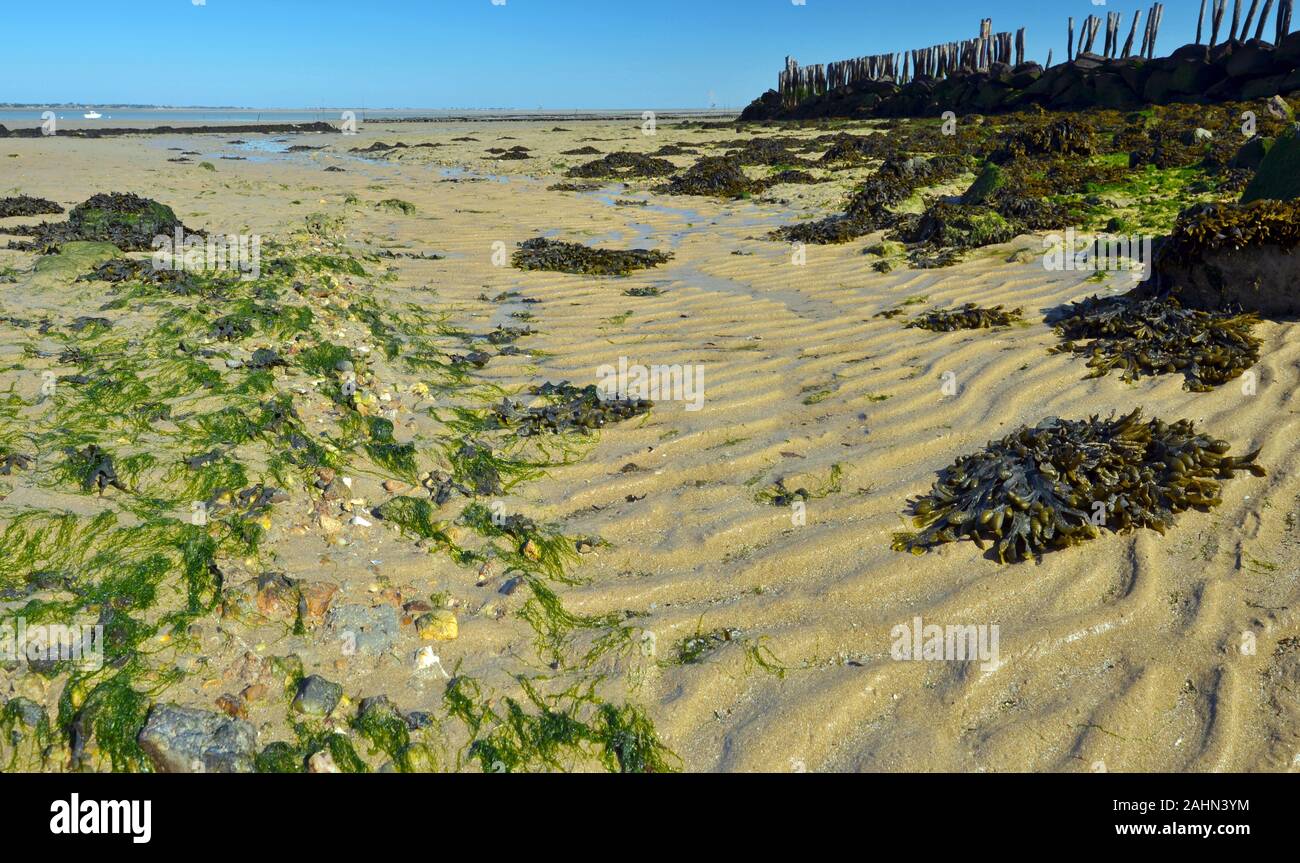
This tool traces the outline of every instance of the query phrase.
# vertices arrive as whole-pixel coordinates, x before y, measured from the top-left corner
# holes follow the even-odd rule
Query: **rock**
[[[339,684],[333,683],[317,675],[311,675],[301,682],[292,704],[294,710],[309,716],[325,717],[331,714],[342,698],[344,688]]]
[[[1269,100],[1268,111],[1276,118],[1288,122],[1295,122],[1295,117],[1294,111],[1286,100],[1279,95],[1275,95]]]
[[[1268,317],[1293,318],[1300,313],[1300,201],[1259,200],[1249,204],[1199,204],[1181,213],[1171,235],[1156,248],[1150,279],[1136,290],[1140,298],[1171,295],[1186,307],[1215,310],[1233,306]]]
[[[331,608],[326,618],[326,627],[332,636],[338,640],[345,655],[357,654],[376,656],[387,652],[393,648],[399,635],[399,623],[397,609],[390,605],[374,607],[359,605],[346,605]]]
[[[1175,50],[1170,56],[1171,59],[1182,61],[1189,61],[1193,60],[1205,63],[1209,61],[1209,47],[1205,44],[1196,44],[1195,43],[1185,45]]]
[[[1280,74],[1272,76],[1252,79],[1241,85],[1238,98],[1243,101],[1269,98],[1285,90],[1287,75]]]
[[[1260,76],[1272,71],[1276,60],[1274,46],[1261,42],[1250,42],[1235,50],[1224,65],[1225,73],[1232,78],[1243,78]]]
[[[240,619],[253,615],[267,620],[292,625],[301,620],[305,628],[314,628],[321,624],[338,589],[337,585],[321,582],[305,582],[290,578],[281,573],[270,572],[246,583],[228,593],[224,601],[224,614]]]
[[[1264,157],[1255,176],[1248,185],[1241,198],[1242,205],[1261,199],[1292,200],[1300,196],[1300,127],[1296,127],[1286,134],[1279,137]]]
[[[1233,168],[1254,170],[1258,169],[1263,160],[1275,143],[1275,139],[1255,136],[1242,145],[1228,165]]]
[[[963,195],[961,200],[962,204],[983,204],[989,201],[993,194],[1005,185],[1006,181],[1005,174],[1001,168],[993,164],[988,164],[977,178]]]
[[[422,615],[417,619],[415,625],[420,638],[427,641],[446,641],[455,640],[458,636],[458,622],[454,613],[448,610],[439,610]]]
[[[1285,37],[1276,47],[1275,54],[1279,62],[1292,65],[1300,63],[1300,30],[1296,30]]]
[[[226,717],[214,712],[168,704],[159,704],[152,708],[138,739],[141,746],[156,771],[166,773],[253,773],[256,748],[256,730],[249,722]]]
[[[44,710],[41,706],[30,699],[23,697],[17,697],[10,700],[3,705],[3,712],[16,718],[19,724],[34,729],[39,727],[42,722],[47,718]]]
[[[312,755],[308,761],[307,768],[309,773],[342,773],[342,771],[328,751],[322,750]]]
[[[107,261],[123,257],[123,253],[110,243],[90,241],[73,241],[60,244],[57,254],[47,255],[38,259],[35,265],[33,283],[43,287],[65,282],[69,283]]]

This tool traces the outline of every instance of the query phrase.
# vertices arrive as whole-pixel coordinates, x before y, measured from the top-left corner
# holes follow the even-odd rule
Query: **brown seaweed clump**
[[[1121,533],[1144,527],[1162,533],[1173,524],[1177,514],[1192,508],[1207,510],[1221,503],[1219,480],[1229,479],[1242,469],[1263,477],[1266,471],[1254,463],[1259,451],[1241,457],[1229,457],[1230,443],[1197,433],[1190,419],[1169,424],[1157,419],[1143,421],[1141,408],[1118,418],[1078,420],[1046,419],[1034,427],[1024,427],[974,454],[963,456],[942,472],[929,493],[909,503],[919,533],[895,535],[893,549],[920,554],[937,545],[968,538],[981,548],[992,542],[992,556],[1003,563],[1041,557],[1044,552],[1065,548],[1099,536],[1102,528]]]
[[[1041,156],[1064,155],[1091,156],[1096,150],[1095,131],[1092,125],[1078,116],[1067,116],[1054,119],[1025,122],[1004,135],[992,157],[995,162],[1002,164],[1020,158]]]
[[[528,406],[506,398],[493,409],[493,418],[499,427],[511,429],[521,436],[574,432],[586,434],[612,423],[624,421],[649,412],[654,406],[654,402],[644,399],[617,396],[611,397],[603,396],[595,385],[576,387],[566,381],[558,384],[549,383],[529,388],[530,394],[544,399],[546,403],[539,406]]]
[[[672,253],[641,249],[625,250],[594,249],[580,244],[550,240],[539,237],[521,243],[512,260],[514,267],[524,270],[543,270],[584,275],[626,275],[635,270],[655,267],[668,261],[673,257]]]
[[[613,179],[666,177],[672,175],[677,169],[674,164],[664,159],[647,156],[643,154],[626,152],[609,153],[601,158],[570,169],[566,172],[566,177],[578,179]]]
[[[992,308],[981,308],[970,302],[955,310],[944,310],[934,309],[919,316],[908,323],[906,328],[920,328],[937,332],[949,332],[966,329],[983,329],[1010,325],[1024,321],[1021,307],[1006,312],[1001,304]]]
[[[656,191],[666,194],[738,198],[760,192],[766,187],[762,181],[751,180],[742,170],[741,161],[733,156],[715,156],[701,158],[691,167]]]
[[[1300,245],[1300,201],[1282,201],[1262,199],[1243,205],[1228,203],[1211,203],[1196,205],[1181,213],[1172,233],[1160,248],[1160,257],[1187,263],[1199,262],[1206,253],[1276,245],[1283,250],[1292,250]]]
[[[13,197],[6,197],[0,198],[0,218],[53,214],[60,214],[64,212],[63,207],[50,200],[23,195]]]
[[[1182,371],[1185,390],[1203,392],[1240,376],[1259,361],[1261,341],[1251,331],[1259,319],[1253,314],[1185,309],[1173,298],[1136,299],[1130,296],[1100,298],[1095,296],[1070,305],[1047,320],[1066,341],[1051,352],[1068,352],[1089,356],[1090,377],[1101,377],[1118,368],[1124,381]]]

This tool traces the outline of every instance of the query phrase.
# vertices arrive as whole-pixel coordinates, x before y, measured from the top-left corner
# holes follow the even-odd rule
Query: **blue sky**
[[[323,0],[185,0],[6,0],[3,16],[10,38],[0,56],[0,102],[77,102],[258,107],[599,108],[740,107],[772,85],[786,53],[806,64],[917,47],[976,35],[980,17],[993,17],[995,31],[1027,26],[1030,59],[1044,60],[1049,47],[1063,57],[1067,17],[1121,10],[1127,17],[1150,4],[1117,0],[1098,6],[1089,0],[806,0],[803,6],[789,0],[504,0]],[[1192,39],[1200,0],[1167,0],[1159,47],[1166,52]]]

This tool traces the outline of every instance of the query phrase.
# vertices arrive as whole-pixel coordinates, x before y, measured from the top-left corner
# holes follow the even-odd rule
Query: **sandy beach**
[[[189,228],[283,240],[323,216],[367,273],[336,275],[344,289],[397,308],[417,307],[479,335],[501,326],[532,329],[474,375],[493,401],[546,381],[586,386],[620,363],[702,370],[702,400],[660,398],[650,412],[571,440],[565,461],[480,502],[577,538],[592,538],[548,587],[579,624],[549,642],[529,589],[512,590],[508,562],[460,564],[365,513],[414,485],[359,463],[344,499],[325,503],[309,485],[285,488],[254,559],[223,562],[225,601],[177,633],[166,630],[148,641],[150,666],[181,669],[152,698],[215,711],[220,698],[261,684],[273,694],[240,707],[262,746],[292,737],[286,703],[276,692],[271,657],[300,656],[303,672],[341,683],[345,705],[383,694],[402,712],[436,715],[428,745],[436,769],[491,769],[495,759],[467,749],[474,731],[446,717],[449,680],[469,677],[502,716],[507,696],[529,708],[521,677],[546,698],[589,689],[604,703],[635,706],[652,724],[671,767],[688,771],[1292,771],[1300,769],[1300,555],[1300,419],[1294,399],[1300,367],[1298,324],[1265,320],[1255,330],[1263,345],[1253,377],[1190,393],[1179,376],[1088,379],[1084,359],[1048,351],[1060,342],[1042,318],[1053,306],[1133,288],[1131,274],[1046,271],[1041,233],[974,250],[947,268],[873,270],[878,233],[841,245],[799,247],[768,237],[775,228],[832,214],[875,165],[837,172],[816,185],[779,185],[740,200],[663,194],[659,180],[598,181],[590,191],[553,191],[568,169],[598,157],[565,150],[652,153],[673,144],[695,152],[666,158],[679,168],[770,129],[661,122],[650,136],[634,121],[366,124],[357,136],[160,136],[0,140],[0,194],[45,197],[69,209],[98,192],[134,192],[168,205]],[[1269,475],[1227,479],[1218,509],[1184,512],[1167,532],[1115,534],[1007,566],[963,541],[916,556],[891,549],[893,534],[909,529],[906,504],[958,457],[1042,418],[1124,414],[1136,408],[1169,421],[1187,418],[1244,454],[1256,450]],[[415,441],[421,473],[445,464],[430,442],[454,439],[449,396],[382,352],[363,322],[307,295],[334,341],[371,358],[372,390],[400,442]],[[268,571],[335,586],[329,607],[394,608],[399,626],[374,654],[340,651],[337,627],[237,619],[231,592]],[[114,338],[145,339],[159,322],[157,309],[120,305],[104,312],[117,287],[33,272],[37,254],[0,248],[0,317],[67,322],[79,316],[109,316]],[[538,236],[604,248],[670,251],[671,261],[620,278],[522,270],[508,264],[519,244]],[[0,323],[0,389],[25,401],[6,421],[39,424],[42,372],[64,373],[37,330]],[[891,655],[897,628],[922,625],[998,627],[996,662],[901,661]],[[3,521],[32,508],[92,514],[124,496],[81,494],[38,480],[39,471],[3,476]],[[877,314],[965,305],[1022,307],[1025,322],[991,330],[929,332]],[[275,369],[276,392],[301,391],[301,423],[331,429],[339,417],[309,372]],[[63,686],[25,669],[0,665],[0,692],[58,712]],[[455,616],[455,639],[421,640],[414,600]],[[179,432],[166,424],[112,441],[120,453],[156,452]],[[578,747],[530,769],[601,770],[599,755]],[[762,494],[777,485],[811,492],[798,506],[776,506]],[[60,743],[36,769],[67,769],[71,752]],[[359,755],[375,770],[391,760],[355,735]],[[489,148],[527,147],[528,159],[491,159]],[[930,193],[960,193],[975,177],[969,173]],[[108,770],[111,758],[90,754],[83,767]],[[825,131],[810,127],[779,132],[812,140]],[[891,135],[869,122],[837,130]],[[0,220],[0,233],[39,218]],[[355,153],[380,141],[407,147]],[[256,339],[233,355],[245,363]]]

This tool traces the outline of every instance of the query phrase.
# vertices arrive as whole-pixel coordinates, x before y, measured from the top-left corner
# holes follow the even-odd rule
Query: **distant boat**
[[[99,112],[93,111],[88,112],[83,115],[85,119],[93,120],[96,119],[100,119],[102,116]]]

